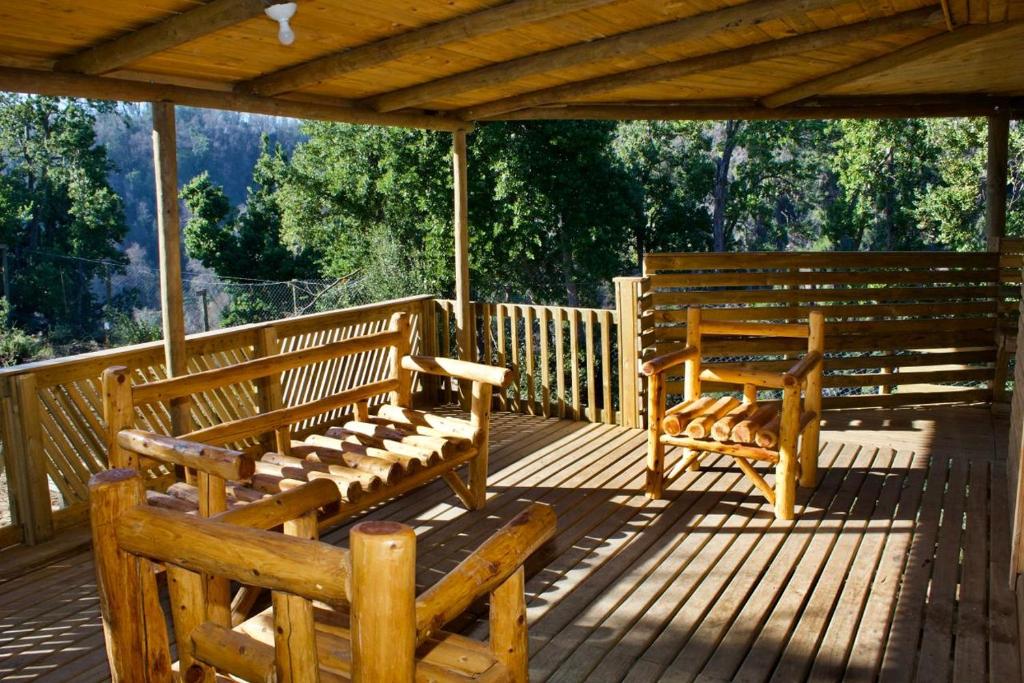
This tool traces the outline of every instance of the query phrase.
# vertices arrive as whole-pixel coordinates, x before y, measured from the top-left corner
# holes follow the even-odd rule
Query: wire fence
[[[12,304],[22,312],[21,318],[36,322],[49,331],[48,336],[58,355],[88,348],[109,348],[154,340],[162,336],[160,272],[136,253],[128,252],[128,263],[73,257],[36,250],[24,250],[6,257],[4,273]],[[370,297],[358,272],[341,278],[319,278],[278,281],[253,278],[229,278],[220,276],[195,261],[186,264],[182,275],[183,299],[186,334],[327,311],[365,303]],[[32,278],[18,277],[22,273],[33,273]]]

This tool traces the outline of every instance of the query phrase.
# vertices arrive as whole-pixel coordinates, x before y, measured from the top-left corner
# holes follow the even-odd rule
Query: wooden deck
[[[467,514],[439,482],[371,514],[411,523],[420,537],[421,583],[432,583],[490,531],[532,499],[555,505],[561,525],[556,539],[531,562],[528,590],[533,681],[756,681],[773,680],[992,681],[1008,683],[1019,680],[1014,597],[1007,587],[1008,555],[1007,486],[1004,463],[1006,425],[981,408],[831,412],[824,433],[821,482],[815,491],[801,494],[796,522],[778,522],[736,468],[719,459],[675,482],[665,501],[647,502],[640,493],[645,435],[625,428],[498,414],[493,427],[492,496],[485,511]],[[90,554],[81,552],[3,584],[0,590],[0,680],[95,681],[107,679],[106,663]],[[467,620],[458,627],[479,634],[486,624]],[[327,538],[343,540],[344,529]]]

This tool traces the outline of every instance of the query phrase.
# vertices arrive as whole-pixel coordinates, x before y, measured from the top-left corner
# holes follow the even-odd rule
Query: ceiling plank
[[[536,107],[498,115],[488,120],[500,121],[533,120],[774,120],[865,118],[871,119],[982,116],[1009,110],[1012,119],[1024,115],[1024,98],[988,98],[955,94],[944,97],[933,97],[923,101],[910,101],[902,97],[842,98],[824,98],[808,103],[769,109],[745,99],[702,102],[698,100],[678,103],[625,103]]]
[[[238,91],[264,95],[276,95],[340,77],[347,73],[395,60],[412,53],[513,28],[525,24],[608,4],[616,0],[518,0],[512,2],[433,24],[385,39],[322,57],[268,74],[239,85]]]
[[[0,67],[0,90],[42,95],[142,102],[166,102],[187,106],[317,120],[447,131],[470,130],[473,125],[451,117],[414,113],[383,114],[345,100],[336,100],[330,102],[274,98],[161,83],[127,80],[79,74],[51,72],[14,68]]]
[[[106,73],[149,56],[261,15],[267,5],[263,0],[214,0],[208,3],[139,29],[57,61],[54,68],[59,71],[97,75]]]
[[[498,85],[533,75],[550,72],[596,61],[628,58],[653,49],[683,41],[698,40],[726,29],[752,28],[766,22],[799,15],[825,7],[835,7],[835,0],[753,0],[745,3],[591,41],[567,46],[427,82],[367,99],[367,103],[380,111],[391,111],[411,107],[478,89]]]
[[[889,53],[779,91],[761,99],[761,105],[770,108],[774,108],[826,93],[853,81],[897,68],[903,65],[926,58],[986,37],[1021,26],[1023,22],[1007,22],[999,24],[978,24],[965,26],[923,40]]]
[[[924,8],[905,13],[796,36],[628,71],[529,92],[470,107],[457,112],[458,118],[469,120],[488,119],[507,112],[551,104],[573,102],[583,97],[606,94],[615,90],[641,84],[677,79],[691,74],[729,68],[764,60],[801,54],[862,40],[867,40],[911,29],[926,27],[940,28],[945,24],[939,8]]]

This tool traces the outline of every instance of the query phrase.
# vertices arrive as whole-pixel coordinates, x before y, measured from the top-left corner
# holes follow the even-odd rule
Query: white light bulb
[[[287,20],[281,21],[278,35],[280,43],[286,46],[293,44],[295,39],[295,35]]]
[[[287,46],[292,44],[295,39],[295,35],[288,21],[294,16],[297,8],[297,4],[293,2],[287,3],[280,3],[269,6],[265,10],[266,15],[273,20],[279,22],[279,31],[278,36],[280,43]]]

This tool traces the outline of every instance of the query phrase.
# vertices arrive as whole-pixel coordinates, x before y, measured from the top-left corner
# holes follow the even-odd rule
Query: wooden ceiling
[[[289,47],[278,44],[276,23],[264,16],[265,0],[24,0],[0,4],[0,89],[112,99],[149,100],[312,118],[456,130],[481,120],[547,118],[703,118],[731,113],[749,118],[827,116],[954,115],[1009,109],[1016,115],[1024,101],[1024,0],[529,0],[300,0],[292,25],[298,39]]]

